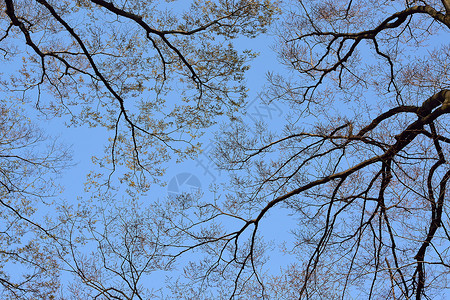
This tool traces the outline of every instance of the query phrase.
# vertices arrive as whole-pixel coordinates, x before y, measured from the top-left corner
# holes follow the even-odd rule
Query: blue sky
[[[84,192],[87,173],[98,168],[92,161],[92,157],[102,157],[104,153],[104,147],[112,133],[101,127],[94,128],[84,125],[66,127],[67,122],[66,118],[46,118],[41,116],[37,118],[39,124],[50,136],[58,137],[59,141],[71,149],[73,156],[73,166],[64,171],[59,181],[65,192],[56,196],[57,202],[63,201],[76,206],[81,198],[85,199],[91,197],[89,193]],[[271,49],[273,37],[269,35],[263,35],[253,39],[238,39],[238,48],[243,50],[248,47],[260,54],[250,63],[251,68],[247,73],[248,96],[247,100],[246,113],[243,117],[247,125],[251,128],[258,121],[264,122],[274,130],[280,130],[286,116],[285,114],[286,106],[280,103],[264,104],[259,95],[263,92],[266,81],[266,72],[271,71],[282,71],[275,54]],[[159,199],[164,199],[172,194],[170,184],[176,182],[180,176],[190,176],[192,180],[200,183],[204,199],[215,197],[209,190],[210,186],[224,184],[229,180],[227,173],[216,168],[211,157],[211,152],[214,146],[214,134],[220,130],[220,122],[209,129],[205,135],[200,139],[203,144],[204,151],[195,159],[187,159],[182,162],[177,163],[175,157],[166,165],[167,171],[163,178],[163,185],[153,184],[149,191],[140,198],[144,202],[153,202]],[[291,219],[286,215],[287,211],[281,208],[275,208],[261,225],[261,229],[267,242],[274,241],[275,245],[266,269],[276,274],[285,263],[289,262],[289,258],[281,255],[278,246],[289,239],[289,230],[293,224]],[[146,286],[158,289],[163,285],[163,276],[173,275],[172,272],[156,272],[143,282]],[[187,192],[192,191],[192,187],[188,184],[180,187],[180,192]],[[118,200],[127,196],[123,191],[115,196]],[[61,278],[71,281],[70,276],[66,274]],[[188,261],[191,254],[187,253],[184,258]],[[178,98],[174,98],[174,102],[178,101]]]
[[[113,133],[101,127],[91,128],[86,125],[66,128],[67,117],[47,119],[32,112],[32,101],[26,108],[31,118],[37,122],[50,136],[57,137],[62,144],[69,146],[73,154],[73,166],[64,171],[58,181],[64,188],[64,192],[54,198],[56,202],[66,201],[75,206],[83,199],[88,200],[92,195],[84,192],[86,177],[89,171],[99,169],[92,161],[93,156],[100,158],[105,155],[104,148]],[[199,190],[203,195],[203,199],[213,199],[218,196],[210,191],[210,187],[217,185],[222,192],[222,184],[226,184],[230,178],[228,174],[215,168],[214,163],[214,156],[211,151],[214,145],[215,134],[220,134],[220,124],[223,119],[207,130],[206,134],[199,139],[203,146],[203,151],[196,159],[187,159],[178,163],[176,156],[164,165],[167,169],[165,174],[162,178],[162,184],[153,184],[147,192],[139,197],[137,206],[164,200],[169,196],[173,196],[180,192],[190,192]],[[246,76],[247,80],[248,94],[246,112],[242,117],[250,132],[257,121],[265,122],[270,130],[280,133],[287,118],[292,112],[284,103],[262,103],[259,99],[259,94],[265,91],[266,77],[267,72],[273,71],[287,74],[286,70],[282,67],[271,48],[275,42],[274,37],[268,33],[253,39],[240,38],[235,41],[238,49],[243,50],[247,47],[261,54],[250,63],[251,67]],[[274,247],[269,252],[269,262],[264,268],[272,274],[277,274],[280,268],[293,261],[293,257],[282,256],[279,247],[284,242],[290,242],[289,231],[295,228],[295,218],[288,215],[288,211],[280,206],[273,208],[261,224],[259,230],[267,241],[273,241]],[[174,272],[157,272],[147,278],[145,284],[149,287],[158,288],[164,283],[161,273],[165,275],[177,274]],[[114,193],[113,199],[121,200],[129,197],[123,188]],[[175,105],[179,99],[176,90],[168,99],[167,106]],[[6,68],[5,75],[17,71],[13,61],[5,64]],[[430,42],[431,48],[447,41],[438,37]],[[413,49],[410,54],[429,54],[428,49]],[[367,65],[371,65],[367,51],[369,47],[363,47],[362,57],[367,56]],[[187,253],[184,260],[180,260],[179,266],[195,255]],[[232,228],[242,224],[231,222],[223,225]],[[343,111],[343,106],[334,106],[335,111]],[[313,119],[303,120],[303,122],[314,123]],[[353,112],[349,112],[349,118],[354,116]],[[372,93],[368,93],[369,97],[376,96]],[[372,104],[377,100],[370,99]],[[105,202],[107,206],[113,202]],[[43,97],[50,97],[44,93]]]

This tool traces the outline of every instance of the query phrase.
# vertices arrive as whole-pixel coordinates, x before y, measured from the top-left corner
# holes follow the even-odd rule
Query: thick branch
[[[311,182],[279,197],[269,202],[260,212],[256,219],[252,220],[252,223],[258,223],[264,216],[270,208],[283,201],[293,196],[308,190],[314,187],[322,185],[333,180],[346,177],[355,172],[375,163],[389,159],[393,157],[403,149],[420,133],[425,125],[429,124],[435,120],[441,115],[450,113],[450,90],[443,90],[425,101],[421,107],[417,111],[419,116],[424,116],[412,123],[401,133],[397,137],[397,142],[390,147],[384,154],[370,158],[344,171],[332,174],[323,178]],[[440,107],[436,108],[438,105],[442,105]],[[246,224],[246,227],[250,224]],[[435,107],[436,109],[432,111]]]

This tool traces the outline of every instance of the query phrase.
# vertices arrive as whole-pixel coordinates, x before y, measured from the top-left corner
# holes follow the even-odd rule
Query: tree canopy
[[[0,217],[4,220],[0,234],[0,281],[2,297],[21,299],[334,299],[342,298],[435,299],[447,293],[450,267],[449,202],[450,108],[450,4],[449,0],[417,1],[213,0],[167,1],[18,1],[6,0],[0,4],[0,51],[6,66],[0,82],[3,101],[0,112]],[[93,157],[94,165],[86,180],[86,190],[64,202],[58,195],[58,179],[72,163],[69,150],[38,128],[41,118],[60,118],[69,126],[105,127],[105,157]],[[214,139],[213,160],[227,178],[207,192],[182,193],[173,197],[152,196],[150,202],[142,196],[160,184],[168,161],[193,159],[204,150],[199,136],[217,129],[217,122],[222,124]],[[245,113],[250,78],[244,76],[260,48],[251,40],[260,35],[279,57],[268,65],[267,81],[260,94],[266,105],[277,104],[287,106],[281,130],[263,122],[248,126]],[[266,231],[277,209],[290,224],[288,241],[268,240]],[[287,259],[274,268],[275,255]],[[158,274],[171,275],[155,284],[154,279]]]

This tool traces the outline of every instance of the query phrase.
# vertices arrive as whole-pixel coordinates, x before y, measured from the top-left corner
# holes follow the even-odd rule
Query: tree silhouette
[[[97,1],[53,2],[43,1],[2,1],[0,48],[6,59],[15,60],[20,51],[24,57],[19,69],[3,86],[25,103],[31,99],[40,112],[53,116],[70,115],[70,124],[84,123],[107,128],[111,133],[105,157],[94,159],[103,170],[90,173],[86,187],[91,196],[74,205],[62,204],[57,207],[57,216],[38,223],[22,215],[18,218],[39,235],[28,249],[46,249],[56,263],[37,270],[48,283],[25,290],[4,279],[4,288],[23,297],[54,297],[80,299],[292,299],[379,298],[407,299],[436,298],[446,289],[449,269],[448,192],[450,138],[448,129],[450,108],[449,57],[450,1],[332,1],[296,0],[279,2],[246,0],[193,1],[190,7],[169,7],[173,1]],[[247,91],[243,77],[253,52],[238,52],[230,41],[239,37],[253,37],[265,31],[280,6],[281,15],[274,24],[275,50],[285,71],[269,74],[263,98],[268,103],[289,105],[283,131],[277,132],[263,122],[250,129],[241,113]],[[140,197],[163,172],[165,164],[174,155],[182,159],[194,156],[202,149],[196,138],[222,116],[230,117],[215,141],[214,162],[231,177],[229,184],[212,188],[211,193],[181,194],[147,203]],[[297,222],[290,229],[291,239],[280,247],[293,260],[278,274],[267,267],[273,246],[265,238],[265,222],[273,222],[269,215],[279,207]],[[147,285],[157,273],[168,271],[173,275],[159,290]],[[71,273],[71,284],[58,290],[57,272]],[[18,217],[23,203],[11,205],[2,200],[3,209]],[[128,195],[121,197],[117,189],[126,184]],[[165,100],[175,96],[181,100],[174,105]],[[4,193],[8,193],[8,180],[2,179]]]
[[[221,116],[233,116],[243,105],[246,94],[243,75],[248,68],[248,61],[256,55],[252,51],[237,51],[231,40],[240,37],[252,38],[265,31],[276,9],[271,1],[193,1],[174,4],[169,1],[19,1],[5,0],[0,3],[0,50],[6,65],[12,66],[2,75],[1,86],[6,103],[13,105],[35,106],[40,114],[48,118],[62,117],[69,126],[87,125],[104,127],[110,132],[105,157],[93,158],[98,166],[88,176],[87,187],[98,202],[80,200],[79,206],[61,203],[54,204],[48,216],[43,216],[49,208],[42,208],[37,204],[30,204],[32,199],[53,195],[52,186],[41,172],[46,168],[55,172],[68,163],[64,152],[54,156],[51,148],[47,156],[40,157],[34,143],[41,142],[39,137],[20,146],[34,155],[2,157],[2,208],[12,219],[1,234],[6,240],[26,232],[20,226],[27,226],[31,242],[27,247],[28,237],[14,242],[29,254],[14,259],[26,268],[37,268],[23,283],[17,283],[6,275],[0,279],[4,288],[3,297],[30,299],[59,297],[90,298],[144,298],[152,296],[142,290],[140,277],[152,270],[170,268],[155,261],[163,249],[157,224],[142,217],[148,227],[143,229],[137,214],[148,216],[148,212],[134,212],[129,200],[125,204],[110,197],[116,183],[127,185],[130,197],[144,192],[164,174],[165,165],[174,155],[178,160],[194,156],[201,150],[197,138]],[[68,271],[81,281],[59,291],[59,273]],[[2,151],[9,152],[9,126],[2,129]],[[20,197],[16,193],[36,189],[36,194]],[[19,112],[16,124],[20,124],[28,113]],[[4,257],[18,256],[4,246]],[[89,258],[90,244],[99,252]],[[136,236],[142,229],[149,240]],[[13,264],[1,270],[14,271]],[[13,175],[16,169],[24,175]],[[102,206],[112,200],[111,207]],[[37,133],[30,129],[30,137]],[[17,197],[10,203],[9,197]]]
[[[241,228],[225,237],[234,243],[234,251],[240,248],[237,242],[245,237],[250,245],[242,261],[235,255],[231,260],[239,262],[242,272],[236,275],[235,288],[239,286],[244,270],[253,268],[253,274],[260,282],[261,297],[280,299],[329,299],[350,297],[407,299],[439,296],[446,287],[448,271],[448,196],[447,183],[450,177],[448,128],[450,107],[450,95],[448,75],[449,47],[447,40],[450,23],[450,3],[446,1],[378,1],[374,2],[356,1],[292,1],[285,9],[285,16],[278,26],[279,40],[277,48],[281,61],[292,71],[287,75],[269,74],[270,85],[266,93],[267,101],[284,101],[290,104],[290,117],[284,131],[275,137],[264,136],[246,137],[240,124],[225,133],[217,148],[223,169],[236,170],[235,185],[240,194],[232,199],[247,215],[238,210],[232,214],[243,218]],[[286,250],[297,259],[284,270],[286,274],[263,280],[254,265],[257,238],[265,235],[258,229],[268,213],[276,206],[287,208],[298,220],[298,226],[292,229],[295,242]],[[279,154],[274,160],[269,153]],[[237,288],[232,296],[238,297]]]

